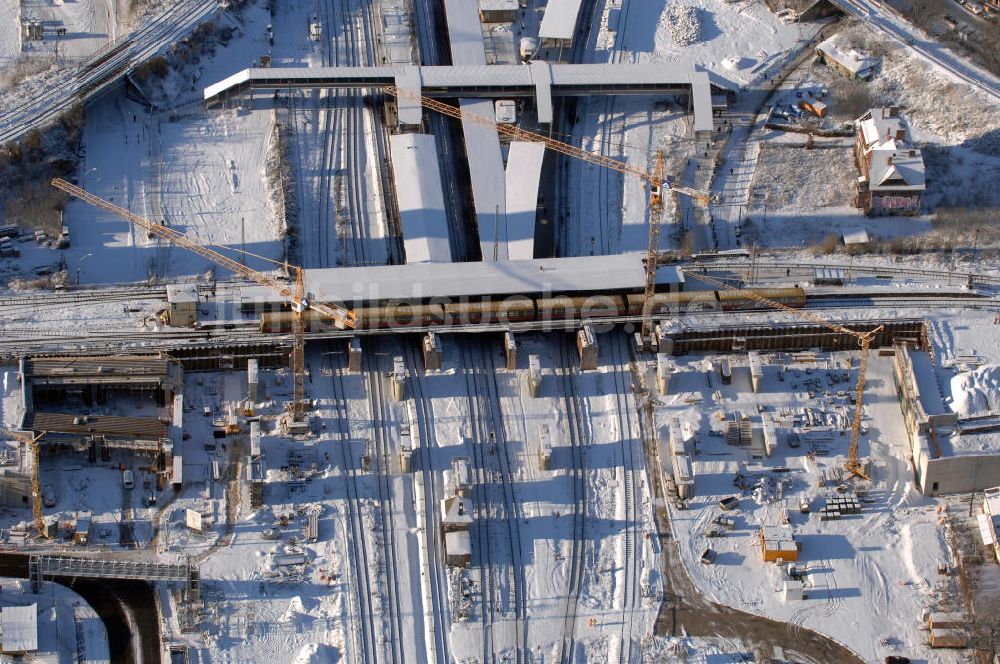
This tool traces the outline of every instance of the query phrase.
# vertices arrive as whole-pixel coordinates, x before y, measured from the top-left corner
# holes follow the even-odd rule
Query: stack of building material
[[[861,503],[857,496],[852,495],[838,496],[827,497],[826,504],[819,510],[820,519],[824,521],[829,520],[836,520],[846,515],[861,514]]]

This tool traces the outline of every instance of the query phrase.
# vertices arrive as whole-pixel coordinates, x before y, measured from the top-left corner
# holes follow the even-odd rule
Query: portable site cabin
[[[468,567],[471,562],[471,538],[468,531],[454,531],[445,533],[445,542],[446,564],[451,567]]]
[[[798,560],[798,545],[793,534],[789,529],[778,526],[772,526],[764,525],[758,533],[758,540],[763,562],[775,562],[779,560],[787,562],[793,562]]]

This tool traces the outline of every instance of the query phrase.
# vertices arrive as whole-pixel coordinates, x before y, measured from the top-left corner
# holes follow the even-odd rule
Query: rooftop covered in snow
[[[394,134],[390,138],[390,148],[397,202],[407,263],[432,262],[451,262],[451,257],[447,219],[435,138],[432,134]]]
[[[437,263],[334,268],[305,270],[306,290],[316,298],[355,306],[376,301],[414,301],[432,298],[466,298],[501,297],[524,294],[586,294],[622,291],[642,292],[646,280],[642,254],[607,255],[496,262]],[[243,309],[284,304],[285,300],[268,287],[248,286],[241,289],[241,305]],[[684,283],[684,277],[676,267],[663,266],[657,269],[657,282],[660,287],[676,290]]]
[[[606,64],[557,64],[535,61],[528,65],[334,67],[295,68],[246,68],[204,89],[204,100],[214,102],[247,90],[264,89],[370,88],[394,85],[408,93],[434,97],[480,97],[493,98],[526,96],[535,97],[539,123],[552,123],[551,96],[589,96],[597,93],[612,94],[647,94],[693,91],[695,99],[695,125],[711,123],[711,93],[708,76],[703,72],[680,71],[660,63]],[[399,102],[400,123],[405,124],[421,124],[420,105],[416,102],[403,98]]]
[[[548,0],[545,7],[543,17],[539,29],[539,37],[544,40],[554,40],[566,42],[571,41],[575,31],[582,0]]]

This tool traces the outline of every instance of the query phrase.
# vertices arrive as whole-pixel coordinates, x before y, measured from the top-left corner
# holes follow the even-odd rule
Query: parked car
[[[800,435],[796,432],[793,431],[788,433],[788,443],[789,447],[794,448],[800,447],[801,443],[801,439]]]
[[[910,660],[908,657],[897,655],[891,655],[885,657],[885,664],[910,664]]]

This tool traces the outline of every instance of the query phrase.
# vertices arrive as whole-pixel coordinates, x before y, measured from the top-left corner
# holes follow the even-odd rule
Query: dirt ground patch
[[[831,148],[813,149],[767,144],[762,147],[755,184],[755,191],[764,192],[769,206],[812,209],[820,207],[848,206],[852,204],[854,183],[857,176],[851,149],[847,148]]]

